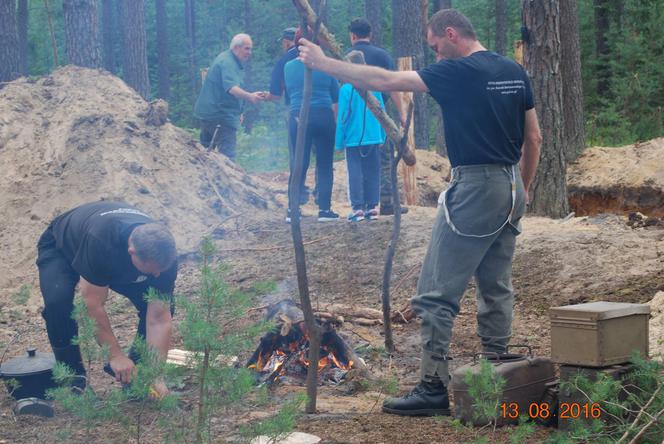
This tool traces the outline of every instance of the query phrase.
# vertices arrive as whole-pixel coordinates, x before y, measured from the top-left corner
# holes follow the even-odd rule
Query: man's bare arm
[[[134,364],[123,352],[112,330],[108,316],[104,307],[108,294],[108,288],[97,286],[81,278],[80,283],[80,290],[88,311],[89,316],[96,322],[97,331],[96,332],[97,339],[100,345],[109,347],[109,362],[118,380],[125,383],[130,383],[134,369]]]
[[[233,95],[239,99],[248,101],[255,104],[261,101],[265,100],[265,94],[262,92],[248,92],[238,86],[233,86],[228,90],[229,94]]]
[[[354,64],[333,59],[324,55],[320,47],[304,39],[300,39],[299,58],[307,67],[327,73],[341,81],[350,83],[359,89],[375,91],[403,91],[428,92],[428,89],[418,74],[414,71],[390,71],[373,66]]]
[[[147,324],[147,336],[146,340],[149,345],[158,352],[160,356],[164,359],[166,358],[170,345],[172,329],[172,320],[169,307],[166,302],[154,300],[148,303],[146,320]]]
[[[526,193],[527,194],[535,176],[540,156],[540,147],[542,142],[542,138],[536,112],[534,108],[526,111],[525,121],[524,140],[522,156],[520,163],[521,173]]]

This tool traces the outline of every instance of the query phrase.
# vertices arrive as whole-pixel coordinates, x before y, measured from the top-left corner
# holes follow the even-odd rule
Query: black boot
[[[411,392],[401,397],[395,398],[387,398],[383,404],[382,412],[406,416],[423,416],[450,415],[449,402],[447,388],[440,382],[431,382],[421,381]]]
[[[53,352],[57,362],[65,364],[74,372],[75,376],[69,385],[73,388],[82,391],[86,388],[86,371],[82,359],[79,346],[77,345],[70,345],[65,347],[52,347]]]

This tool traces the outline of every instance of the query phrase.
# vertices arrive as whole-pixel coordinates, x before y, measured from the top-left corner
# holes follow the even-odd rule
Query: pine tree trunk
[[[18,34],[16,23],[16,4],[14,0],[4,1],[0,1],[0,82],[4,82],[13,80],[20,76]]]
[[[371,26],[372,30],[372,35],[371,39],[372,43],[378,46],[382,46],[382,27],[383,5],[383,0],[365,0],[365,15]]]
[[[442,113],[440,108],[435,101],[432,100],[432,107],[434,115],[435,138],[435,143],[436,151],[439,155],[447,157],[447,148],[444,133],[444,122]],[[448,9],[452,8],[452,0],[434,0],[433,3],[434,13],[442,9]]]
[[[424,66],[423,42],[424,26],[421,10],[422,0],[417,1],[417,8],[413,8],[413,0],[392,0],[393,20],[393,44],[396,58],[407,57],[412,57],[413,69],[417,70]],[[417,92],[414,96],[415,111],[414,116],[415,147],[419,149],[428,149],[429,144],[428,135],[428,111],[425,95]]]
[[[250,105],[245,108],[243,124],[245,133],[250,134],[253,128],[255,122],[258,116],[258,108],[254,105]],[[248,32],[253,29],[253,14],[250,0],[244,0],[244,29]],[[254,75],[251,63],[245,64],[245,88],[250,91],[254,89],[253,80]]]
[[[496,27],[495,46],[497,54],[505,55],[507,47],[507,17],[506,0],[495,0],[495,19]]]
[[[102,37],[103,68],[112,73],[115,73],[117,65],[115,55],[114,40],[114,32],[115,28],[114,23],[113,4],[113,0],[102,0],[102,13],[101,15]]]
[[[28,23],[29,19],[28,4],[27,0],[18,0],[17,19],[18,40],[19,52],[19,67],[21,75],[27,76],[29,74],[28,69]]]
[[[68,60],[70,64],[92,68],[101,68],[101,63],[100,45],[99,36],[97,10],[95,0],[63,0],[64,22]]]
[[[196,47],[196,28],[195,5],[195,0],[184,0],[185,14],[185,25],[186,35],[188,39],[188,59],[192,97],[196,97],[198,90],[198,84],[199,74],[196,65],[195,49]]]
[[[148,74],[146,43],[144,0],[120,0],[122,13],[121,19],[123,23],[123,76],[126,83],[137,91],[144,99],[148,100],[150,93],[150,86]]]
[[[167,101],[170,99],[170,82],[169,59],[169,49],[168,20],[166,6],[166,0],[155,0],[156,18],[156,32],[158,60],[158,97]]]
[[[433,2],[434,12],[437,12],[438,10],[445,9],[450,9],[453,7],[452,4],[452,0],[434,0]]]
[[[569,211],[566,183],[566,165],[565,158],[562,99],[562,78],[560,68],[560,13],[558,0],[540,0],[536,2],[528,0],[522,0],[524,23],[530,33],[530,38],[525,51],[525,65],[531,76],[535,102],[543,137],[542,151],[537,175],[530,191],[531,199],[530,210],[535,214],[557,218],[566,216]]]
[[[597,64],[596,67],[596,87],[597,93],[600,97],[604,97],[609,91],[609,83],[611,75],[610,62],[610,49],[608,41],[608,36],[610,28],[610,0],[593,0],[594,13],[595,17],[595,29],[596,51]]]
[[[585,147],[585,138],[581,60],[577,5],[576,0],[560,0],[561,71],[562,75],[565,143],[565,158],[568,163],[575,160]]]

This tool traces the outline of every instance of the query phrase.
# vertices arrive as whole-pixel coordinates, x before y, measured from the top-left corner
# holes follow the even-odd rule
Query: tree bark
[[[185,25],[186,35],[188,39],[188,59],[192,97],[196,97],[198,91],[199,77],[197,70],[195,53],[196,45],[196,27],[195,4],[195,0],[185,0],[184,4],[185,10]]]
[[[158,97],[167,101],[170,99],[170,81],[169,58],[169,36],[168,19],[166,7],[166,0],[155,0],[156,18],[156,31],[158,62]]]
[[[495,46],[497,54],[505,55],[507,48],[507,17],[506,0],[495,0],[495,21],[496,27]]]
[[[117,64],[115,55],[114,34],[115,28],[114,23],[113,0],[102,0],[101,26],[102,28],[102,55],[104,69],[112,73],[118,72],[116,71]]]
[[[610,0],[593,0],[595,28],[596,57],[598,62],[596,66],[596,87],[597,93],[600,97],[604,97],[609,91],[609,84],[611,75],[610,62],[610,49],[608,40],[608,36],[610,29]]]
[[[245,109],[243,123],[245,133],[250,134],[253,128],[254,124],[258,117],[258,106],[249,103]],[[249,32],[254,29],[253,20],[253,12],[250,0],[244,0],[244,29]],[[246,64],[244,69],[245,77],[245,85],[247,90],[254,90],[254,74],[251,63]]]
[[[18,40],[19,52],[19,69],[21,74],[25,76],[29,75],[28,68],[28,25],[29,19],[28,4],[27,0],[18,0],[17,19]]]
[[[560,13],[558,0],[542,0],[535,2],[528,0],[522,0],[524,23],[530,33],[530,38],[525,51],[525,65],[531,76],[537,112],[541,125],[543,140],[540,162],[537,175],[531,187],[531,197],[530,210],[535,214],[557,218],[566,216],[569,211],[566,183],[566,170],[563,121],[562,78],[560,68]]]
[[[126,83],[137,91],[144,99],[148,100],[150,93],[150,85],[148,73],[146,43],[144,0],[120,0],[122,13],[121,19],[123,23],[123,76]]]
[[[396,58],[407,57],[412,57],[414,70],[424,67],[424,42],[423,38],[424,32],[423,16],[421,12],[422,1],[417,1],[417,8],[413,8],[413,0],[392,0],[393,20],[393,43]],[[428,111],[426,99],[423,93],[414,93],[415,110],[414,119],[415,145],[416,149],[428,149],[429,144],[428,135]]]
[[[453,7],[452,4],[452,0],[433,0],[433,3],[434,13],[442,9],[450,9]]]
[[[372,30],[372,34],[371,41],[378,46],[382,46],[382,27],[383,5],[383,0],[365,0],[365,15],[371,26]]]
[[[18,34],[16,22],[16,4],[14,0],[4,1],[0,1],[0,82],[6,82],[16,79],[20,75],[18,38]]]
[[[46,13],[47,20],[51,42],[53,55],[54,67],[56,67],[59,65],[59,61],[57,45],[53,24],[50,8],[48,0],[44,0],[44,5]]]
[[[101,59],[99,35],[97,9],[95,0],[63,0],[64,23],[67,49],[69,63],[80,66],[91,68],[102,68]]]
[[[561,69],[563,90],[564,129],[565,141],[565,158],[568,163],[575,160],[585,147],[585,138],[581,60],[577,5],[576,0],[560,0]]]

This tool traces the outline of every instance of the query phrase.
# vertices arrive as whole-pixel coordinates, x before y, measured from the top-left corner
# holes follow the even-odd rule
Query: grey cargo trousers
[[[413,308],[422,321],[421,330],[422,352],[421,372],[424,382],[439,378],[446,386],[449,382],[448,355],[454,318],[459,313],[461,299],[470,280],[474,275],[477,286],[477,311],[478,331],[484,351],[504,352],[510,337],[514,301],[511,276],[516,237],[520,232],[520,222],[525,210],[526,202],[523,184],[518,165],[472,165],[453,168],[453,177],[445,197],[449,217],[454,227],[448,224],[443,204],[439,206],[430,241],[417,286],[417,296],[411,300]],[[513,213],[507,222],[512,206],[512,189],[513,171],[516,188]]]

